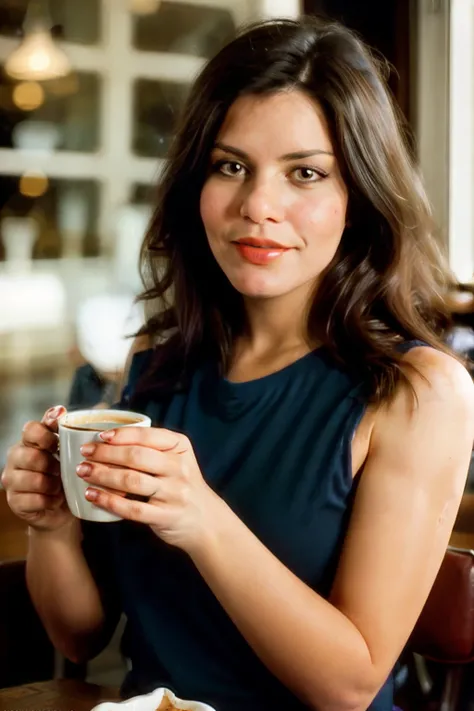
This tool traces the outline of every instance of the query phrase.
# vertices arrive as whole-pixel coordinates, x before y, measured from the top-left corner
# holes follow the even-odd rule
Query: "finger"
[[[26,446],[19,446],[15,453],[14,460],[15,469],[28,470],[28,471],[37,472],[57,477],[60,472],[60,467],[59,463],[52,454],[44,450]]]
[[[152,448],[138,445],[122,446],[110,446],[109,444],[95,443],[90,443],[81,447],[81,454],[89,461],[98,462],[115,466],[124,469],[132,469],[154,475],[168,475],[173,468],[178,455],[162,452]]]
[[[46,475],[42,473],[22,470],[15,470],[15,474],[13,483],[10,489],[12,495],[27,493],[43,494],[49,496],[55,496],[61,494],[63,490],[60,478]]]
[[[88,501],[101,508],[110,512],[123,519],[139,522],[157,527],[166,528],[166,522],[170,516],[169,506],[165,508],[163,504],[157,502],[153,504],[143,502],[118,496],[113,493],[92,488],[86,489],[86,497]]]
[[[22,442],[25,446],[32,447],[53,452],[57,450],[58,438],[57,434],[52,431],[43,423],[35,421],[29,421],[23,426]]]
[[[171,493],[171,488],[170,483],[172,479],[165,479],[135,470],[128,469],[124,469],[117,467],[109,467],[99,464],[87,462],[79,465],[77,469],[78,474],[88,485],[96,485],[111,490],[125,492],[125,494],[131,494],[148,498],[153,497],[163,501],[168,499]]]
[[[64,495],[48,496],[41,494],[32,494],[12,494],[9,498],[9,504],[13,511],[18,515],[22,515],[40,513],[46,510],[56,510],[60,508],[64,502]]]
[[[117,445],[139,445],[166,452],[171,452],[175,454],[180,454],[189,449],[190,445],[188,438],[183,434],[162,428],[148,427],[122,427],[115,430],[107,430],[98,435],[103,441]]]
[[[58,432],[58,419],[67,412],[66,408],[62,405],[58,405],[48,409],[45,413],[41,421],[44,425],[54,432]]]

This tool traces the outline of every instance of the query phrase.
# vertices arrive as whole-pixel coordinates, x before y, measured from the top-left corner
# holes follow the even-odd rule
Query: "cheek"
[[[219,227],[221,226],[225,216],[227,205],[226,198],[222,191],[216,188],[211,181],[204,185],[201,193],[200,204],[200,214],[208,237],[212,237],[215,232],[219,231]]]
[[[318,200],[317,204],[314,200],[301,202],[293,212],[293,223],[309,247],[316,242],[320,245],[323,242],[334,243],[339,243],[346,224],[346,202],[338,199],[327,199],[325,200]]]

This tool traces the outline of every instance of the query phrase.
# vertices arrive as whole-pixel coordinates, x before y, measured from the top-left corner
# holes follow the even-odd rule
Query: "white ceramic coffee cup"
[[[122,427],[148,427],[152,424],[150,418],[142,414],[130,411],[106,409],[96,409],[69,412],[60,417],[58,421],[59,439],[59,456],[62,482],[68,507],[74,516],[81,519],[98,522],[115,522],[121,518],[111,514],[96,506],[85,498],[85,492],[90,485],[77,475],[76,468],[85,459],[80,450],[81,445],[91,442],[100,441],[99,436],[100,432],[110,429],[116,429]]]

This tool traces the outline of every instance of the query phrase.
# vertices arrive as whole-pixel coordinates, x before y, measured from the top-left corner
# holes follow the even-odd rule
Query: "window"
[[[165,157],[175,130],[176,121],[182,110],[188,91],[188,85],[164,81],[157,81],[146,79],[137,79],[134,85],[133,116],[133,151],[138,155],[148,157]]]
[[[449,160],[449,250],[451,267],[461,282],[472,282],[474,278],[474,213],[473,209],[474,187],[474,44],[474,0],[451,0],[450,35],[450,94]]]
[[[194,55],[200,57],[212,57],[235,33],[235,26],[232,14],[225,8],[213,7],[177,2],[164,2],[160,3],[157,13],[147,16],[136,15],[133,24],[133,44],[138,50],[160,52],[169,52]]]
[[[93,152],[99,149],[100,78],[97,74],[78,72],[64,78],[41,83],[16,82],[0,71],[0,102],[2,114],[0,125],[0,148],[14,148],[32,150],[50,149],[52,151],[62,151]]]
[[[18,239],[14,232],[15,221],[10,218],[18,218],[17,229],[28,220],[33,233],[30,249],[31,259],[51,259],[98,256],[100,249],[98,231],[99,185],[93,180],[74,180],[48,179],[46,175],[38,174],[24,176],[0,176],[0,207],[3,215],[2,248],[0,259],[5,260],[8,247],[15,249],[15,243]]]
[[[437,222],[441,229],[441,238],[448,251],[451,269],[460,282],[472,282],[474,278],[474,214],[472,205],[474,190],[474,0],[425,0],[418,4],[418,24],[417,131],[420,162]]]

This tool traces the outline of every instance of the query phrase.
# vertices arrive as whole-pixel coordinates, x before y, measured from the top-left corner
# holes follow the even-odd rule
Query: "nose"
[[[240,215],[245,218],[257,224],[262,224],[267,221],[274,222],[282,222],[284,214],[282,197],[277,187],[269,182],[247,183],[240,207]]]

